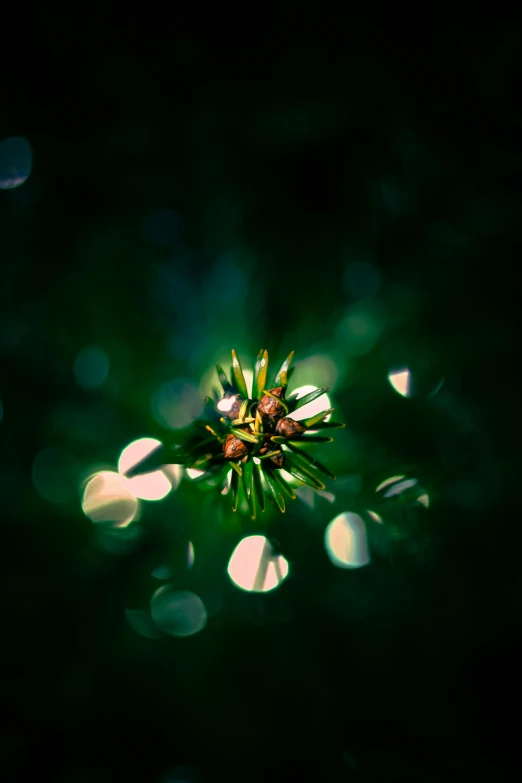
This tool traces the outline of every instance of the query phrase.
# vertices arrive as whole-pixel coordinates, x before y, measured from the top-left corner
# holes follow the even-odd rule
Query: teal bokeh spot
[[[79,386],[85,390],[91,390],[98,389],[105,381],[108,375],[110,367],[110,361],[105,351],[95,346],[90,346],[81,350],[76,357],[74,364],[74,375]]]
[[[22,137],[11,137],[0,142],[0,189],[13,189],[23,184],[30,175],[32,167],[32,150],[27,140]]]

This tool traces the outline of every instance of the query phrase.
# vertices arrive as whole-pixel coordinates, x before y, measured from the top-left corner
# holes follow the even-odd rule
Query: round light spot
[[[10,137],[0,142],[0,189],[13,189],[23,184],[30,175],[32,167],[32,150],[27,140],[22,137]]]
[[[64,504],[76,498],[78,481],[77,468],[75,457],[69,450],[61,448],[48,448],[40,452],[34,460],[32,468],[32,480],[37,491],[44,499],[57,504]]]
[[[167,581],[172,579],[172,570],[169,566],[165,565],[159,565],[151,572],[151,576],[161,581]]]
[[[325,531],[325,547],[329,558],[334,565],[343,568],[357,568],[365,565],[370,562],[370,556],[368,548],[366,529],[362,518],[357,514],[350,512],[342,512],[331,521]]]
[[[153,623],[150,613],[143,610],[136,610],[128,609],[124,611],[127,621],[133,630],[141,636],[145,638],[153,639],[162,638],[163,634]]]
[[[257,592],[265,592],[275,589],[288,576],[289,568],[287,560],[281,555],[275,554],[273,548],[268,539],[260,535],[254,535],[242,539],[233,552],[228,565],[228,573],[231,579],[237,586],[246,591]]]
[[[305,419],[331,407],[330,399],[326,393],[311,402],[304,405],[300,408],[290,414],[293,419],[297,421]],[[297,399],[303,397],[310,392],[315,391],[318,387],[311,385],[305,385],[298,388],[292,393],[292,398],[295,395]],[[323,420],[328,421],[331,417],[331,413]]]
[[[325,353],[318,353],[300,360],[296,368],[296,376],[302,384],[315,384],[314,388],[319,388],[328,385],[333,386],[339,378],[340,370],[344,363],[342,355],[335,356]]]
[[[118,526],[126,526],[134,519],[138,509],[138,501],[129,487],[129,480],[114,471],[100,471],[90,478],[85,488],[83,497],[82,506],[84,512],[94,523],[112,523]]]
[[[90,346],[81,350],[76,357],[73,368],[74,374],[77,382],[80,387],[85,390],[93,390],[102,386],[108,376],[110,365],[109,359],[105,351],[95,346]]]
[[[345,354],[349,357],[357,357],[369,353],[377,343],[385,324],[385,316],[381,305],[376,300],[366,299],[355,303],[349,308],[337,328],[338,339],[342,341]]]
[[[166,633],[179,637],[191,636],[205,627],[207,620],[207,613],[201,598],[191,591],[178,591],[171,585],[166,585],[159,588],[154,594],[151,600],[151,613],[152,619],[156,626]]]
[[[166,471],[160,468],[160,469],[127,479],[127,485],[130,491],[138,498],[151,501],[163,499],[170,491],[172,486]],[[141,438],[128,445],[121,453],[118,464],[118,471],[123,475],[162,445],[159,440],[152,438]]]
[[[201,413],[203,403],[198,388],[189,382],[180,379],[167,382],[160,386],[153,395],[151,403],[152,414],[159,424],[170,429],[180,429],[190,425]]]
[[[391,369],[388,375],[388,380],[393,389],[399,394],[406,398],[419,397],[428,398],[433,396],[439,391],[443,384],[444,378],[436,377],[435,373],[422,372],[415,372],[406,366]]]
[[[236,401],[237,395],[231,395],[230,397],[221,399],[216,406],[217,410],[223,413],[228,413],[233,407]]]

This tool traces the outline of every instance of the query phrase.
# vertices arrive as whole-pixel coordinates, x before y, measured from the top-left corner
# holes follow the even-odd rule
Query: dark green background
[[[298,5],[277,19],[262,8],[244,8],[241,17],[209,19],[203,8],[164,23],[145,10],[143,18],[120,17],[100,3],[78,18],[44,14],[5,23],[0,97],[0,138],[25,135],[34,150],[33,174],[19,190],[0,192],[1,436],[3,727],[0,748],[0,773],[6,781],[43,779],[71,783],[91,781],[346,780],[439,781],[451,776],[501,780],[517,757],[520,585],[518,337],[520,232],[521,116],[516,104],[521,29],[516,19],[474,19],[463,24],[424,19],[366,21],[338,17],[305,19]],[[321,501],[312,512],[301,506],[265,522],[292,566],[289,580],[266,598],[239,592],[226,577],[227,560],[241,534],[264,529],[244,519],[232,523],[222,500],[185,483],[163,503],[145,505],[146,537],[131,553],[117,557],[101,550],[80,504],[80,480],[95,463],[114,465],[123,446],[139,436],[167,437],[151,415],[149,398],[159,384],[179,376],[197,384],[217,353],[234,348],[250,359],[262,345],[279,361],[293,348],[297,358],[328,353],[341,368],[332,399],[347,426],[323,452],[340,480],[335,508]],[[326,523],[339,511],[363,508],[378,481],[406,467],[428,489],[432,506],[401,540],[374,541],[372,564],[358,571],[337,570],[326,558],[321,537]],[[178,566],[176,584],[199,593],[214,611],[205,630],[189,639],[146,640],[126,625],[125,608],[144,608],[158,583],[148,575],[159,560],[175,561],[189,536],[195,543],[196,563],[190,574]],[[372,350],[355,358],[335,326],[355,300],[344,275],[348,263],[362,258],[380,270],[384,330]],[[75,498],[63,505],[47,502],[36,493],[30,474],[36,454],[50,446],[70,449]],[[386,378],[397,340],[420,366],[419,375],[446,377],[439,395],[405,400],[393,392]],[[90,343],[104,348],[112,361],[108,381],[96,392],[81,391],[72,372],[76,354]],[[161,231],[147,223],[152,212],[175,211],[179,223]]]

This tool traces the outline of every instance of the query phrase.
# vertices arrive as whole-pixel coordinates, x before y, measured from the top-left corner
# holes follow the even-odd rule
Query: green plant
[[[214,391],[213,398],[206,397],[203,417],[195,422],[169,447],[162,446],[133,468],[132,474],[148,471],[159,465],[170,463],[183,464],[186,468],[202,471],[201,476],[222,479],[221,494],[231,494],[233,511],[238,508],[238,497],[241,481],[247,499],[251,516],[255,518],[258,510],[265,510],[265,494],[273,500],[281,512],[285,512],[285,498],[295,499],[295,492],[282,473],[286,471],[299,481],[319,491],[325,488],[321,475],[334,479],[333,473],[306,450],[306,446],[333,440],[324,432],[341,427],[345,424],[324,420],[334,409],[330,408],[298,422],[291,416],[295,411],[329,391],[329,387],[318,388],[301,397],[294,392],[287,397],[288,384],[293,371],[292,363],[294,352],[290,353],[277,372],[272,385],[268,384],[268,352],[262,348],[257,357],[250,396],[238,356],[233,349],[230,377],[217,364],[217,373],[223,392]]]

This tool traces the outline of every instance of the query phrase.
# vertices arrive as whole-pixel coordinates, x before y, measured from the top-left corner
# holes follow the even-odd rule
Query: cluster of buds
[[[252,517],[265,508],[265,495],[271,498],[281,511],[285,511],[285,498],[296,499],[295,491],[281,472],[286,471],[299,481],[319,491],[325,488],[321,475],[335,478],[332,472],[308,452],[307,445],[332,441],[323,431],[343,427],[344,424],[326,420],[333,409],[329,408],[302,420],[292,419],[292,413],[329,391],[329,387],[316,389],[301,397],[295,392],[287,396],[288,383],[292,373],[293,352],[286,358],[276,375],[272,387],[267,389],[268,352],[262,349],[256,359],[251,394],[249,392],[237,354],[233,349],[230,379],[218,364],[217,372],[223,391],[205,399],[205,418],[193,424],[184,443],[168,461],[181,463],[201,471],[204,477],[221,473],[223,478],[222,494],[231,494],[233,511],[237,509],[239,493],[244,492]]]

